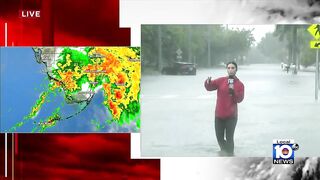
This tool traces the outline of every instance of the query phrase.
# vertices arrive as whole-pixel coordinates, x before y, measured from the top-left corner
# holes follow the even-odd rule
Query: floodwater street
[[[298,76],[281,70],[280,65],[276,64],[240,65],[236,76],[245,84],[245,98],[238,106],[238,120],[234,136],[235,144],[235,156],[242,157],[271,157],[273,139],[293,139],[299,144],[300,149],[294,153],[296,157],[319,156],[320,118],[320,103],[314,99],[314,71],[299,71]],[[216,91],[205,91],[204,82],[208,76],[215,78],[227,75],[226,68],[199,69],[196,76],[142,75],[141,84],[141,150],[142,156],[218,156],[219,147],[215,136],[214,123],[214,115],[216,99]]]

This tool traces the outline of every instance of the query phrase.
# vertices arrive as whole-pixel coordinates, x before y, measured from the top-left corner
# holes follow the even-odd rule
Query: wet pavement
[[[238,105],[239,117],[235,132],[235,156],[242,157],[272,157],[272,139],[294,139],[299,144],[300,149],[294,153],[296,157],[315,156],[320,156],[319,146],[320,128],[320,101],[315,101],[314,92],[314,72],[299,72],[298,76],[280,70],[280,65],[250,65],[240,66],[237,75],[245,86],[245,100]],[[214,128],[214,113],[216,97],[216,91],[209,92],[205,90],[203,83],[208,76],[215,78],[226,75],[226,70],[223,68],[199,69],[196,76],[142,75],[141,86],[141,150],[142,156],[166,156],[170,157],[177,156],[218,156],[219,147],[216,140]]]

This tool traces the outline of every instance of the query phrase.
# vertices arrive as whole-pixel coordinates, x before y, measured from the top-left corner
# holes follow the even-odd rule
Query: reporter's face
[[[237,70],[234,64],[229,64],[227,67],[227,71],[229,76],[234,76],[235,75]]]

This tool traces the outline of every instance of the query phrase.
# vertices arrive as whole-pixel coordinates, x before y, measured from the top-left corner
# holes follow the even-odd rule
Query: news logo
[[[291,139],[280,139],[278,140],[273,140],[273,164],[294,164],[294,151],[295,151],[299,149],[299,145],[293,142],[295,141]]]

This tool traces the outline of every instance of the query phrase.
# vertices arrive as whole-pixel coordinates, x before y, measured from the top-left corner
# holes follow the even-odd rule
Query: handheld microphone
[[[229,77],[228,82],[229,91],[229,95],[232,96],[234,93],[234,81],[233,77]]]

